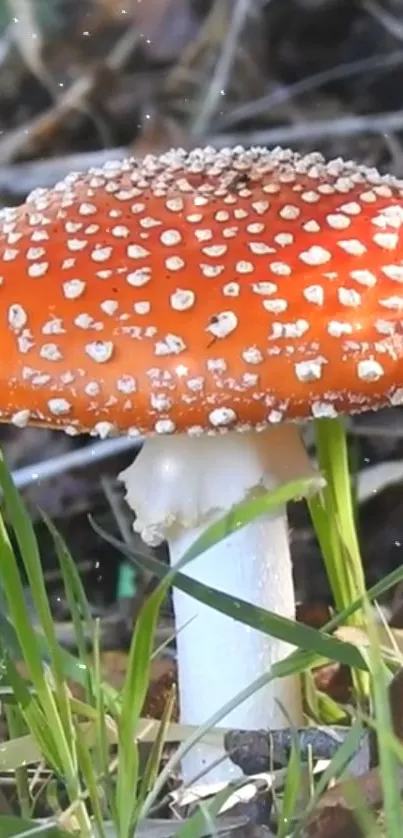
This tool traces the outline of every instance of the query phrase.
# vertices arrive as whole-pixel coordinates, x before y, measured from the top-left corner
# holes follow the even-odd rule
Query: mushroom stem
[[[207,527],[238,503],[294,478],[313,474],[296,425],[289,424],[262,432],[230,433],[224,436],[191,438],[183,436],[148,439],[136,460],[121,476],[127,491],[127,501],[137,514],[134,527],[148,543],[156,544],[166,537],[173,567]],[[175,588],[174,599],[179,681],[180,717],[184,724],[199,725],[292,650],[288,644],[253,629],[201,603]],[[188,564],[183,570],[188,576],[214,588],[291,619],[295,618],[295,601],[286,512],[281,508],[276,513],[264,515],[232,534]],[[221,726],[249,729],[282,727],[291,723],[300,724],[302,711],[299,678],[274,680],[222,719]],[[223,754],[222,749],[202,744],[193,749],[182,764],[184,778],[187,783]],[[207,774],[208,781],[227,781],[239,775],[227,758]]]
[[[179,671],[180,716],[183,723],[199,726],[233,697],[291,651],[291,646],[250,628],[197,601],[175,587],[173,597],[177,629],[184,627],[177,637],[177,648]],[[274,515],[266,515],[243,529],[230,535],[223,543],[211,548],[190,564],[185,571],[191,578],[214,588],[290,618],[295,617],[295,605],[285,509]],[[284,679],[274,681],[234,709],[221,723],[227,727],[247,729],[278,728],[287,726],[289,717],[295,725],[301,723],[301,705],[298,679]],[[189,781],[222,755],[222,750],[209,745],[199,744],[185,758],[182,765],[185,781]],[[173,566],[205,527],[199,527],[190,531],[182,529],[176,538],[169,538],[170,559]],[[208,773],[208,782],[233,779],[236,772],[226,760]],[[221,515],[212,515],[209,524]]]

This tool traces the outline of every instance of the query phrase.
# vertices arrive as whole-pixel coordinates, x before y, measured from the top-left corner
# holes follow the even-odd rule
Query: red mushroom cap
[[[29,422],[106,435],[111,431],[137,433],[192,432],[255,427],[287,419],[350,413],[403,402],[403,182],[339,159],[326,164],[318,153],[302,157],[289,151],[237,148],[218,151],[209,148],[113,163],[81,175],[74,174],[51,190],[35,190],[23,206],[0,213],[0,315],[1,319],[0,406],[2,420],[22,425]]]

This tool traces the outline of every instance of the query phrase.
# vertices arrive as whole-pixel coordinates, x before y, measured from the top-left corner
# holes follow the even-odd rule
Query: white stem
[[[206,527],[237,503],[289,479],[313,474],[295,426],[289,425],[262,433],[232,434],[221,437],[152,439],[147,442],[134,463],[121,476],[126,485],[128,502],[138,515],[134,527],[149,541],[165,536],[169,544],[171,563],[175,564]],[[200,725],[238,693],[292,651],[290,646],[211,609],[174,588],[174,603],[178,650],[180,717],[184,724]],[[227,538],[187,565],[183,570],[187,575],[214,588],[291,619],[296,615],[286,514],[283,508],[272,515],[263,516]],[[293,677],[272,682],[241,704],[221,721],[221,725],[248,729],[281,727],[292,723],[298,725],[302,722],[301,696],[299,679]],[[188,782],[224,753],[210,746],[201,745],[190,753],[183,763],[184,780]],[[229,759],[207,774],[208,781],[229,780],[239,775]]]
[[[249,627],[199,602],[175,588],[173,592],[176,628],[184,627],[177,637],[179,673],[180,718],[183,723],[200,725],[242,690],[292,651],[290,646]],[[288,545],[286,515],[283,511],[274,516],[265,515],[210,549],[184,568],[184,573],[200,582],[291,619],[296,615],[290,556]],[[290,678],[273,681],[246,700],[222,720],[221,726],[247,729],[284,727],[291,723],[301,723],[301,706],[299,680]],[[222,755],[219,750],[207,745],[199,745],[187,755],[182,765],[184,777],[187,782]],[[203,530],[205,526],[180,532],[176,538],[169,538],[171,563],[175,564]],[[227,760],[207,774],[207,781],[227,780],[239,775],[232,763]],[[210,523],[220,515],[210,517]]]

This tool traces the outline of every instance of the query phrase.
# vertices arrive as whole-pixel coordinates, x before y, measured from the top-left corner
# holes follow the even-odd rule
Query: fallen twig
[[[350,137],[362,134],[381,135],[387,132],[403,130],[403,109],[398,111],[369,115],[355,115],[332,119],[315,120],[256,131],[219,134],[208,137],[208,143],[218,148],[237,145],[254,146],[266,146],[286,145],[299,142],[318,141],[340,137]]]

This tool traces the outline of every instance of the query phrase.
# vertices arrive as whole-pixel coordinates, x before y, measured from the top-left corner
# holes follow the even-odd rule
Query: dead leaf
[[[313,678],[316,689],[328,695],[335,701],[342,704],[346,704],[351,700],[352,688],[351,670],[337,662],[332,662],[313,669]]]
[[[350,802],[350,794],[356,792],[367,806],[373,810],[379,809],[383,801],[383,793],[378,768],[374,768],[355,780],[342,781],[325,793],[315,808],[302,834],[303,838],[361,838],[362,834],[354,814],[354,810]]]
[[[338,783],[324,794],[313,812],[303,833],[303,838],[359,838],[362,834],[354,814],[354,808],[350,802],[351,798],[348,794],[349,790],[358,792],[359,797],[371,810],[378,811],[383,807],[383,785],[378,766],[353,780],[342,781]],[[391,708],[393,729],[396,736],[403,741],[403,668],[396,673],[389,686],[389,699]],[[350,642],[356,631],[356,639],[366,636],[364,632],[353,627],[343,630],[345,639],[347,631]],[[398,777],[401,791],[403,791],[403,775],[401,771]],[[374,756],[376,759],[376,743],[374,743]]]

